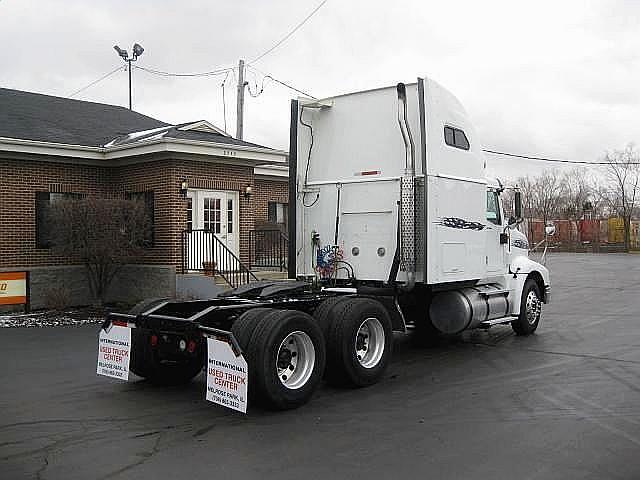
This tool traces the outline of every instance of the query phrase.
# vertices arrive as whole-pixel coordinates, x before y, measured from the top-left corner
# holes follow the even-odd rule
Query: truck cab
[[[451,92],[429,78],[418,78],[417,82],[336,96],[319,100],[299,99],[292,104],[292,147],[290,158],[290,224],[296,233],[290,244],[290,276],[328,287],[368,286],[418,292],[430,317],[444,315],[446,322],[431,318],[439,329],[451,333],[495,322],[507,323],[520,314],[521,299],[527,280],[534,282],[539,301],[547,301],[550,287],[549,272],[544,266],[529,259],[527,238],[517,229],[522,218],[506,218],[503,206],[505,188],[498,180],[487,178],[485,155],[473,124],[461,103]],[[441,313],[461,294],[472,308],[455,315]],[[521,216],[520,195],[518,191],[515,196],[516,217]]]

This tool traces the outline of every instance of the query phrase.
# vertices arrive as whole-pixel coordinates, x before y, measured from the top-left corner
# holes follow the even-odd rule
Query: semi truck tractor
[[[414,335],[427,337],[456,335],[470,329],[509,324],[518,335],[531,335],[539,326],[543,304],[550,300],[550,280],[547,268],[529,258],[527,237],[517,229],[522,219],[520,191],[505,196],[507,189],[500,181],[486,178],[486,162],[477,134],[464,109],[455,96],[430,78],[418,78],[417,82],[314,100],[302,97],[291,102],[289,177],[289,218],[288,281],[264,281],[246,284],[209,300],[182,301],[156,300],[137,305],[130,313],[109,313],[100,332],[97,373],[126,380],[130,372],[158,384],[186,383],[205,369],[207,400],[244,412],[253,401],[277,409],[292,409],[307,402],[323,380],[347,387],[363,387],[380,381],[391,359],[394,333],[414,330]],[[512,213],[507,219],[504,206],[508,196]]]

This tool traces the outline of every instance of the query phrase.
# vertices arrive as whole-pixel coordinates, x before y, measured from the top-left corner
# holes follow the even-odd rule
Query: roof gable
[[[183,131],[195,131],[207,133],[212,133],[230,137],[228,133],[205,120],[201,120],[189,124],[185,124],[178,126],[178,130]]]

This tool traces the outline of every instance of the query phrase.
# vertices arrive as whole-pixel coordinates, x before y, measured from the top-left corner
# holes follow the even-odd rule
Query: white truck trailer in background
[[[517,334],[528,335],[538,328],[542,303],[550,301],[549,270],[528,258],[528,239],[516,228],[521,220],[520,192],[514,192],[514,216],[506,220],[502,202],[503,185],[485,178],[486,163],[476,133],[462,105],[452,94],[430,79],[421,78],[414,84],[358,92],[320,100],[300,99],[291,102],[289,227],[290,233],[288,264],[290,282],[265,281],[244,285],[216,299],[192,301],[154,301],[141,304],[127,314],[110,313],[101,331],[98,373],[127,380],[129,370],[156,383],[187,383],[206,366],[208,400],[245,412],[248,398],[278,409],[294,408],[307,402],[323,379],[343,386],[366,386],[381,380],[392,355],[393,332],[414,329],[417,336],[451,335],[475,328],[509,323]]]

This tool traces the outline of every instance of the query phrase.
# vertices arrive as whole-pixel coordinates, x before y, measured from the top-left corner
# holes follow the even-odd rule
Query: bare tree
[[[53,247],[55,253],[76,259],[85,265],[91,291],[97,304],[101,305],[104,301],[108,288],[117,274],[125,264],[130,263],[139,255],[149,238],[151,221],[145,211],[144,202],[134,200],[88,198],[60,200],[51,206],[49,214]]]
[[[519,179],[519,184],[526,198],[524,205],[528,215],[532,218],[541,218],[545,223],[553,218],[558,212],[561,197],[563,192],[561,182],[557,171],[553,170],[544,170],[541,175],[532,178],[526,177]]]
[[[640,157],[633,144],[629,144],[624,150],[617,150],[611,153],[605,155],[603,160],[607,162],[605,170],[610,184],[609,197],[609,206],[617,215],[623,219],[624,231],[624,248],[628,251],[630,247],[630,243],[631,219],[637,203],[639,180],[640,182]]]
[[[561,200],[561,209],[568,220],[575,220],[582,218],[586,207],[591,205],[592,184],[591,180],[585,168],[576,168],[564,173],[561,178],[561,187],[562,191]]]

